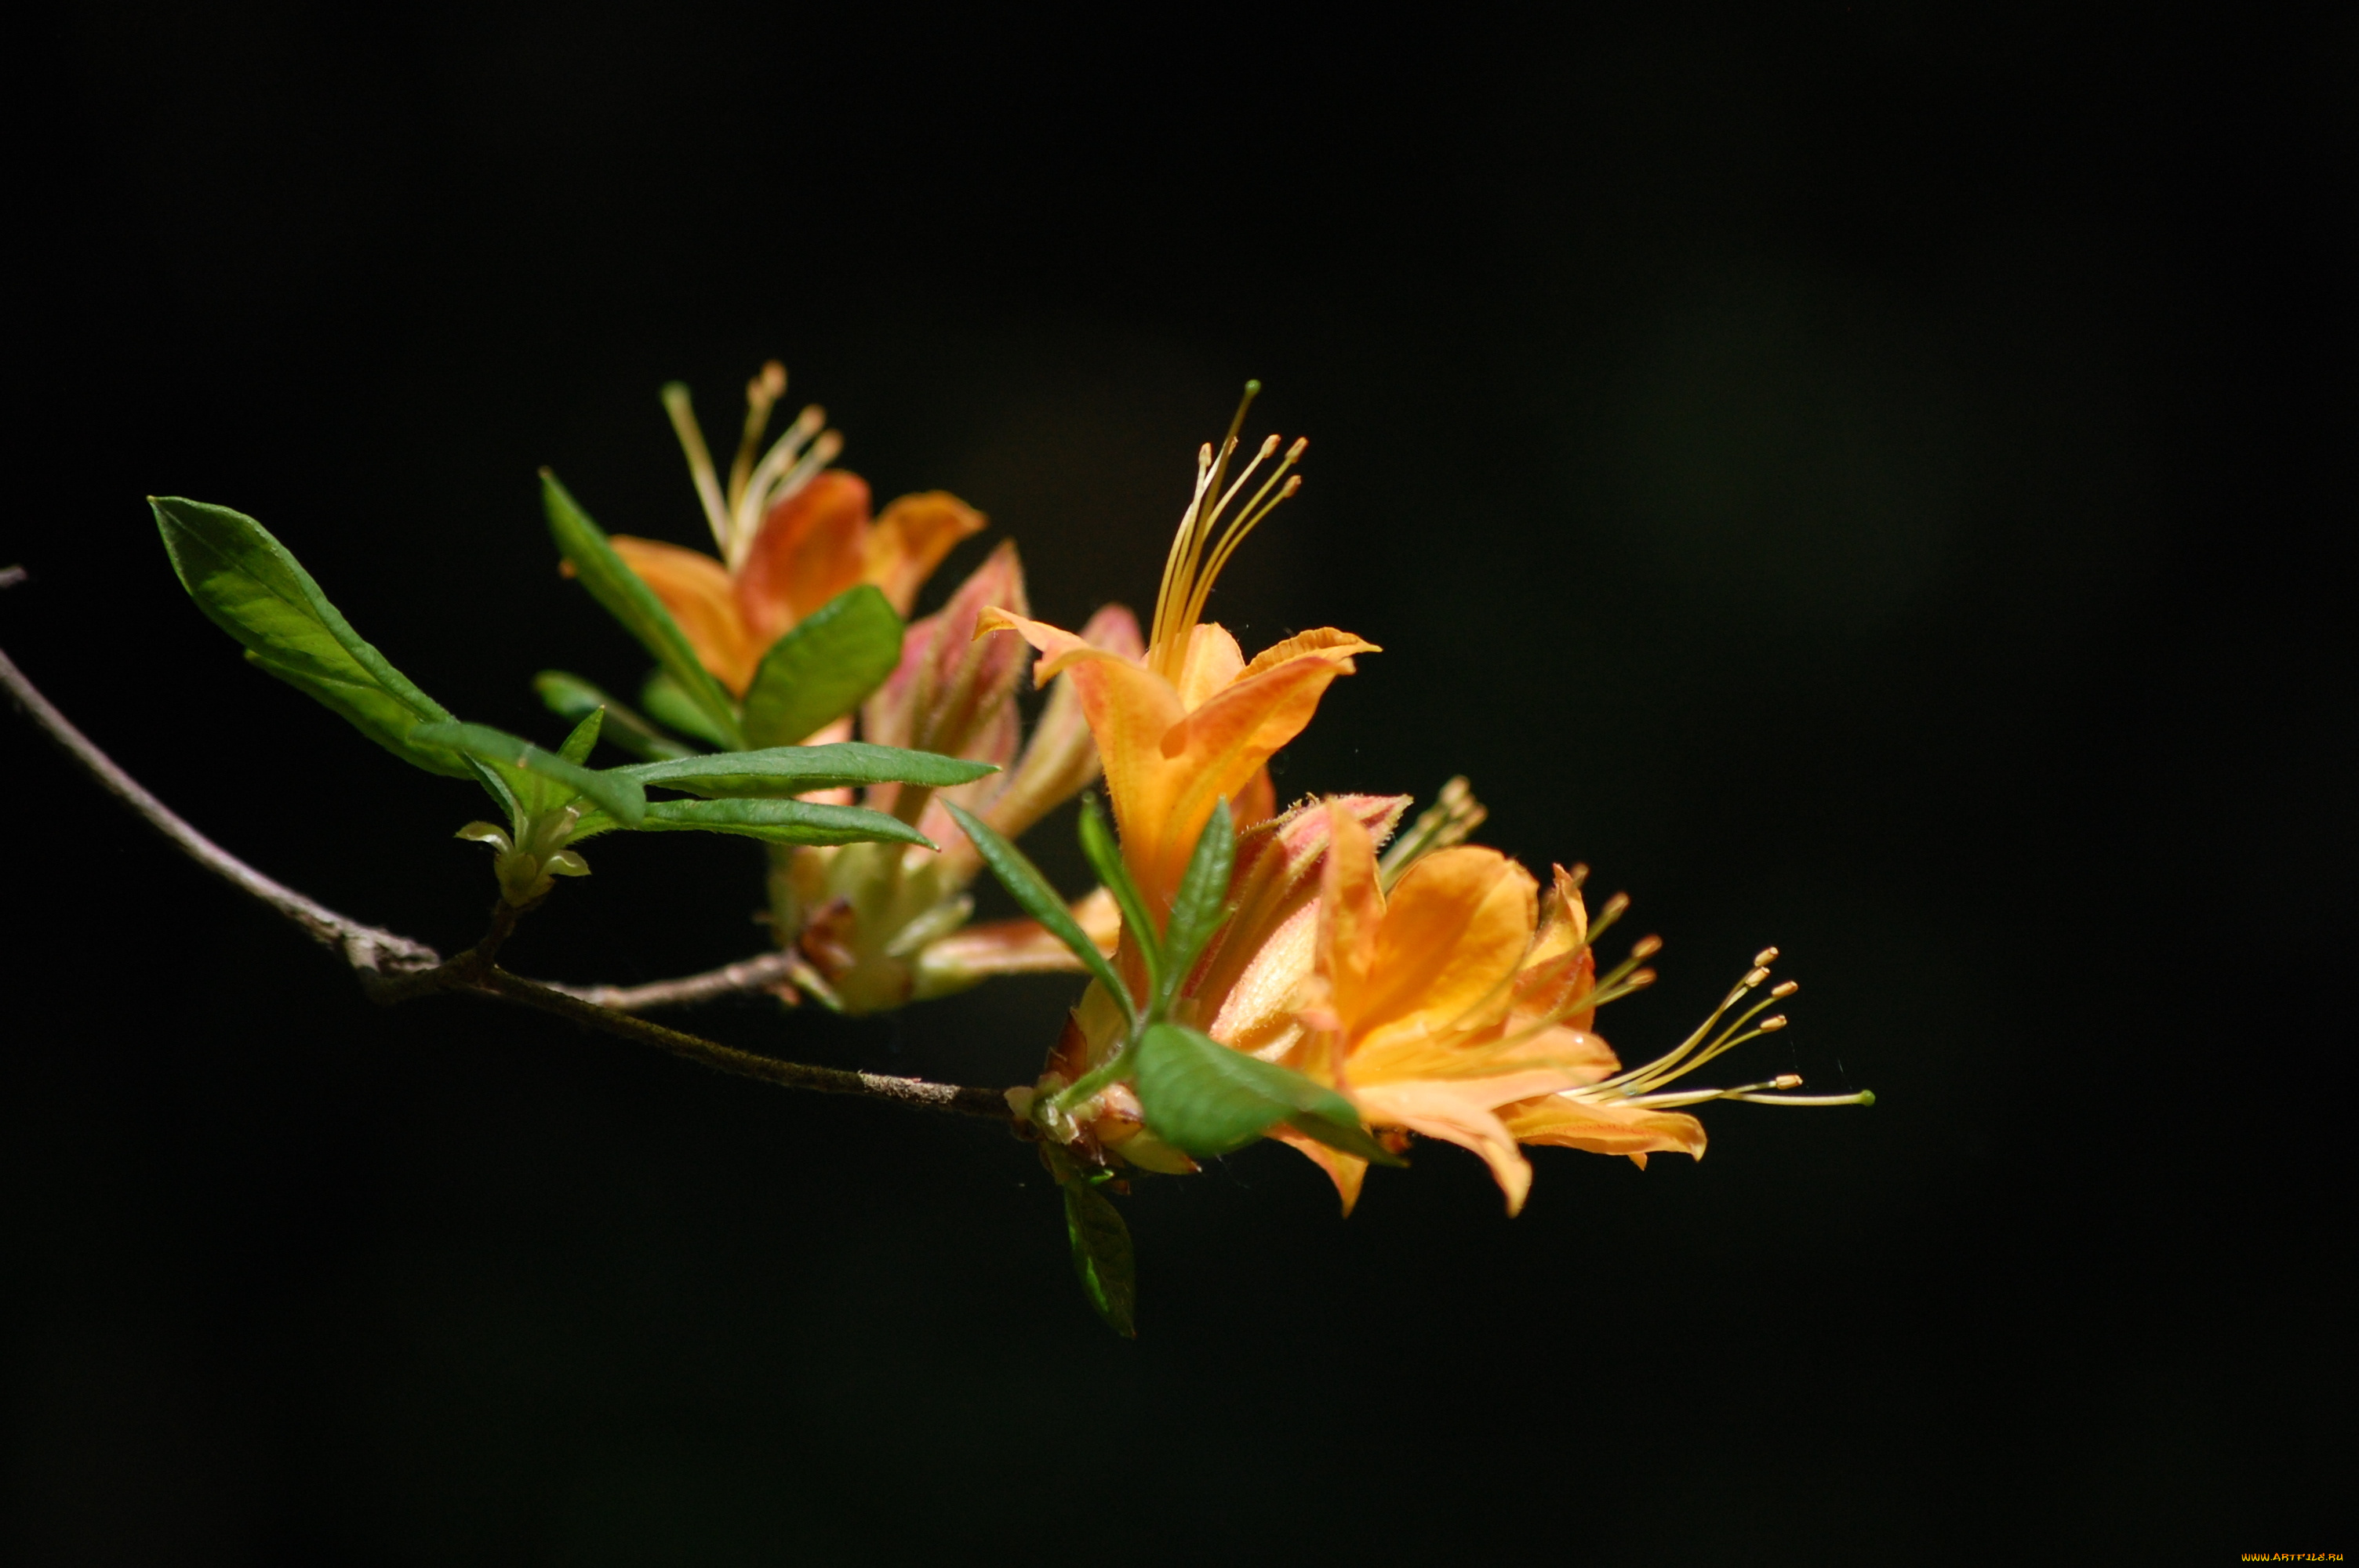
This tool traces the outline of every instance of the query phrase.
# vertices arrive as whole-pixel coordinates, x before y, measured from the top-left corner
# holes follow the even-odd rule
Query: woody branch
[[[1000,1091],[785,1061],[677,1031],[599,1003],[607,993],[637,1006],[698,999],[758,984],[739,974],[763,963],[759,958],[701,976],[646,988],[594,988],[587,995],[526,979],[498,967],[494,958],[522,912],[504,903],[495,910],[491,928],[476,946],[447,960],[428,945],[352,919],[268,877],[201,833],[119,766],[52,705],[6,654],[0,650],[0,681],[21,711],[100,784],[193,860],[284,917],[314,940],[340,953],[372,1000],[389,1004],[445,992],[485,997],[544,1011],[599,1032],[663,1050],[718,1070],[788,1088],[877,1099],[912,1108],[1004,1120],[1013,1116]],[[0,590],[27,580],[23,568],[0,568]]]

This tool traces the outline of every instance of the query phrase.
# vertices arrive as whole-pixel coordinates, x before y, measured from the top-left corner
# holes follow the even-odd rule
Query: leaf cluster
[[[1114,1000],[1126,1022],[1125,1038],[1105,1063],[1055,1094],[1049,1108],[1065,1112],[1123,1078],[1133,1082],[1149,1132],[1194,1158],[1230,1154],[1283,1126],[1365,1161],[1398,1166],[1402,1162],[1367,1133],[1352,1104],[1333,1089],[1297,1071],[1234,1051],[1175,1016],[1187,979],[1232,911],[1227,903],[1236,837],[1228,801],[1221,800],[1197,840],[1167,918],[1158,923],[1123,863],[1114,837],[1093,798],[1083,797],[1078,834],[1086,858],[1116,903],[1147,979],[1144,997],[1136,993],[1111,959],[1092,942],[1042,873],[1016,847],[968,811],[949,807],[994,873],[1021,906],[1068,947]],[[1119,1214],[1071,1160],[1051,1160],[1066,1195],[1068,1228],[1077,1272],[1094,1306],[1116,1332],[1131,1336],[1133,1249]]]
[[[612,830],[725,832],[788,845],[931,841],[893,816],[859,807],[814,804],[793,797],[821,789],[889,781],[946,788],[992,773],[988,764],[853,742],[809,747],[767,742],[776,734],[807,735],[840,715],[889,673],[898,656],[901,622],[872,589],[842,595],[774,645],[743,713],[702,668],[669,615],[552,479],[547,482],[552,532],[592,592],[657,655],[661,676],[679,691],[706,735],[733,749],[699,755],[572,677],[543,676],[543,699],[578,722],[555,752],[497,728],[461,720],[407,677],[353,628],[290,552],[255,520],[228,508],[172,497],[152,502],[167,554],[198,607],[246,649],[248,662],[322,702],[393,754],[429,773],[476,780],[510,820],[509,846],[552,856],[566,844]],[[586,758],[610,722],[654,759],[626,767],[592,769]],[[691,798],[649,799],[650,786]]]

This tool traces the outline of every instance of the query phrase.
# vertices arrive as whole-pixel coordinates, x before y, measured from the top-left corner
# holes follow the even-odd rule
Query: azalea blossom
[[[1331,681],[1354,670],[1354,654],[1379,651],[1374,643],[1326,627],[1285,639],[1247,660],[1233,634],[1202,618],[1211,589],[1244,538],[1300,484],[1289,472],[1308,445],[1298,439],[1241,506],[1237,500],[1280,447],[1274,435],[1234,481],[1225,479],[1236,441],[1234,427],[1217,455],[1209,444],[1200,452],[1195,490],[1169,551],[1152,628],[1143,656],[1114,650],[1000,605],[984,611],[977,633],[1012,630],[1038,651],[1035,685],[1070,677],[1103,763],[1125,863],[1142,895],[1158,914],[1167,910],[1195,843],[1220,800],[1229,799],[1241,827],[1268,817],[1275,802],[1264,765],[1307,726]]]
[[[1220,449],[1200,452],[1196,489],[1169,553],[1146,654],[1126,657],[1001,605],[984,611],[977,631],[1015,630],[1040,653],[1035,680],[1069,679],[1100,748],[1125,869],[1152,917],[1167,914],[1198,838],[1223,796],[1242,796],[1224,925],[1180,985],[1171,1016],[1232,1049],[1294,1070],[1339,1093],[1396,1148],[1415,1133],[1462,1145],[1487,1162],[1513,1214],[1521,1210],[1533,1177],[1522,1144],[1552,1144],[1626,1155],[1643,1167],[1650,1152],[1703,1153],[1703,1127],[1677,1108],[1719,1098],[1809,1104],[1871,1103],[1872,1096],[1795,1097],[1792,1074],[1732,1089],[1677,1090],[1665,1086],[1737,1044],[1784,1026],[1783,1016],[1751,1021],[1796,988],[1784,983],[1714,1037],[1711,1032],[1768,978],[1769,949],[1701,1030],[1669,1055],[1627,1073],[1593,1025],[1597,1007],[1651,983],[1652,936],[1600,978],[1579,872],[1558,868],[1545,894],[1532,874],[1499,851],[1462,843],[1484,814],[1459,779],[1383,861],[1375,854],[1408,803],[1400,797],[1351,796],[1306,803],[1275,818],[1253,793],[1269,756],[1306,726],[1328,684],[1374,644],[1331,628],[1288,639],[1248,661],[1226,631],[1201,619],[1212,583],[1247,532],[1297,488],[1298,440],[1242,508],[1228,509],[1279,448],[1275,436],[1224,489],[1235,427]],[[1194,1162],[1156,1136],[1133,1088],[1115,1081],[1071,1105],[1065,1087],[1103,1081],[1131,1033],[1131,1022],[1103,984],[1093,982],[1071,1014],[1036,1090],[1023,1098],[1053,1139],[1154,1171],[1186,1172]],[[1350,1212],[1367,1162],[1280,1122],[1267,1134],[1299,1150],[1328,1173]],[[1119,935],[1116,972],[1136,991],[1146,969],[1135,933]],[[1599,928],[1627,905],[1617,895]]]
[[[817,406],[809,406],[765,452],[761,449],[772,407],[786,386],[785,370],[773,361],[748,384],[745,434],[723,490],[683,386],[674,383],[663,393],[718,549],[718,557],[660,541],[615,535],[611,545],[669,611],[706,669],[733,695],[743,697],[768,648],[797,623],[845,590],[864,582],[875,585],[898,614],[908,616],[923,584],[953,546],[985,525],[982,514],[944,491],[901,496],[872,520],[870,487],[855,474],[830,467],[842,445]]]
[[[909,626],[898,667],[860,711],[864,740],[993,763],[1002,771],[940,793],[891,784],[868,787],[862,803],[910,822],[942,849],[879,843],[795,850],[786,870],[807,989],[847,1011],[872,1011],[959,990],[995,974],[1079,970],[1073,955],[1028,918],[966,926],[973,903],[964,892],[981,870],[981,860],[945,809],[953,801],[1012,839],[1095,780],[1098,755],[1069,681],[1056,683],[1027,740],[1023,740],[1015,690],[1024,673],[1021,645],[1003,638],[977,639],[976,622],[987,604],[1026,604],[1023,574],[1015,546],[1005,542],[960,586],[941,611]],[[1136,654],[1141,645],[1136,621],[1125,608],[1110,604],[1092,618],[1080,635],[1116,654]],[[1101,893],[1075,908],[1083,925],[1112,948],[1118,922],[1110,898]]]

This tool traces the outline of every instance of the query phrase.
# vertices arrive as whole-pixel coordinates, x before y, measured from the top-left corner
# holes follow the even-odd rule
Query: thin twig
[[[539,982],[549,990],[617,1011],[636,1013],[660,1007],[684,1005],[745,991],[764,989],[790,978],[797,957],[792,952],[771,952],[690,976],[632,986],[601,985],[577,986],[548,981]]]
[[[190,826],[113,762],[43,697],[5,653],[0,651],[0,679],[20,708],[99,783],[201,865],[294,923],[315,940],[339,950],[364,980],[411,973],[438,965],[440,956],[424,944],[349,919],[256,871]],[[0,588],[22,580],[21,568],[11,568],[13,579],[0,575]]]
[[[0,680],[19,708],[92,777],[194,860],[294,923],[310,937],[341,952],[372,1000],[389,1004],[442,992],[488,997],[548,1012],[611,1035],[648,1044],[716,1069],[786,1087],[867,1098],[919,1108],[1004,1120],[1013,1119],[1008,1103],[999,1091],[788,1062],[668,1028],[500,968],[492,960],[523,912],[502,903],[483,942],[447,961],[424,944],[349,919],[261,873],[201,834],[133,779],[49,703],[6,654],[0,651]],[[0,590],[26,580],[22,568],[0,568]],[[709,980],[710,976],[663,984],[677,988]],[[766,961],[757,959],[714,973],[722,976]]]

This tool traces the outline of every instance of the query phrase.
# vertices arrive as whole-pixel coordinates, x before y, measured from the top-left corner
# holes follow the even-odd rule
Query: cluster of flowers
[[[1177,1173],[1255,1136],[1286,1141],[1329,1174],[1349,1213],[1371,1162],[1396,1162],[1414,1133],[1463,1146],[1485,1160],[1514,1214],[1533,1179],[1525,1145],[1554,1145],[1630,1157],[1704,1152],[1704,1128],[1682,1108],[1714,1098],[1816,1105],[1869,1103],[1869,1095],[1798,1097],[1793,1075],[1728,1088],[1682,1088],[1673,1081],[1783,1022],[1767,949],[1700,1029],[1662,1058],[1625,1070],[1594,1026],[1598,1008],[1650,983],[1651,936],[1601,972],[1594,943],[1627,905],[1618,895],[1591,918],[1579,867],[1541,880],[1497,851],[1464,842],[1484,814],[1459,780],[1397,839],[1408,797],[1326,795],[1278,809],[1266,762],[1310,723],[1327,687],[1376,644],[1330,627],[1287,638],[1248,658],[1228,630],[1204,619],[1211,589],[1246,535],[1298,489],[1305,443],[1271,438],[1239,465],[1243,405],[1224,440],[1203,447],[1148,628],[1111,604],[1073,633],[1030,618],[1016,547],[1001,543],[931,616],[909,625],[897,666],[858,710],[864,739],[995,765],[997,773],[947,790],[872,784],[862,805],[897,816],[942,848],[880,843],[776,849],[771,919],[793,962],[782,992],[862,1012],[948,993],[997,973],[1061,969],[1093,976],[1033,1087],[1009,1096],[1068,1192],[1079,1262],[1104,1187],[1132,1169]],[[724,487],[679,389],[667,393],[720,556],[618,535],[614,547],[669,609],[711,675],[741,698],[774,641],[854,585],[873,584],[903,615],[950,548],[984,525],[982,515],[945,492],[903,497],[872,519],[867,485],[832,464],[840,444],[813,408],[757,459],[784,373],[772,364],[749,386],[745,441]],[[1083,836],[1105,885],[1062,907],[1008,842],[1102,773],[1118,839],[1085,809]],[[967,887],[988,863],[1038,917],[971,926]],[[1026,742],[1016,705],[1027,650],[1048,701]],[[849,716],[808,739],[838,741],[853,733]]]

